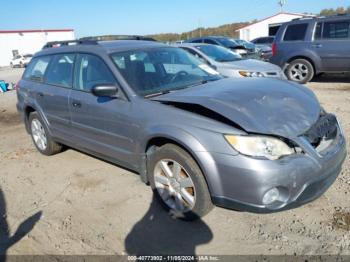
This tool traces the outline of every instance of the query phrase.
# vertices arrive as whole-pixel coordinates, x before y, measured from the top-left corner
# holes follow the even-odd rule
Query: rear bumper
[[[262,160],[255,159],[240,155],[232,156],[213,154],[216,164],[216,168],[219,174],[214,183],[214,192],[212,192],[212,200],[215,205],[229,209],[245,211],[257,213],[270,213],[295,208],[319,198],[331,186],[338,176],[347,153],[345,139],[341,134],[341,138],[331,154],[324,158],[317,159],[307,154],[298,154],[294,156],[286,157],[276,161]],[[264,194],[273,188],[278,188],[283,196],[279,200],[269,205],[264,205],[262,201]]]
[[[277,55],[274,55],[273,57],[272,52],[270,53],[269,62],[278,66],[282,68],[284,67],[287,62],[286,60],[285,62],[285,59]]]

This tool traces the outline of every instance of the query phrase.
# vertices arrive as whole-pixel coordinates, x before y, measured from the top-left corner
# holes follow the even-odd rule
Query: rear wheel
[[[314,76],[314,69],[311,63],[308,61],[304,59],[296,59],[296,60],[291,61],[286,70],[286,74],[289,80],[302,84],[304,84],[310,81]]]
[[[31,134],[32,139],[34,144],[39,152],[45,155],[53,155],[62,151],[62,146],[59,144],[53,141],[50,135],[46,126],[37,112],[34,112],[30,114],[29,119],[29,123]]]
[[[176,217],[185,220],[195,220],[207,214],[213,207],[207,184],[201,171],[194,159],[183,149],[173,144],[166,144],[158,149],[149,159],[148,170],[150,178],[150,183],[156,197],[161,203],[163,207]]]

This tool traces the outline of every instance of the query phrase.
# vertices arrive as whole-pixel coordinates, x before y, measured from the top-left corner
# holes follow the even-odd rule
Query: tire
[[[53,141],[48,131],[48,129],[44,122],[41,118],[37,112],[34,112],[29,115],[29,119],[28,120],[30,132],[32,139],[33,142],[38,151],[44,155],[48,156],[56,154],[62,151],[62,145],[59,144]],[[43,136],[44,137],[46,141],[42,142],[39,142],[39,140],[43,140]]]
[[[151,187],[155,196],[160,202],[163,207],[173,216],[183,220],[192,221],[204,216],[212,210],[213,206],[208,188],[204,177],[199,167],[193,158],[183,149],[173,144],[166,144],[155,151],[149,158],[147,167]],[[172,176],[166,175],[166,167],[168,167]],[[178,173],[177,180],[174,178],[176,177],[175,173]],[[179,170],[181,172],[172,172],[175,170]]]
[[[312,64],[308,61],[304,59],[296,59],[291,62],[288,65],[286,70],[286,74],[289,80],[296,82],[300,84],[304,84],[310,81],[314,76],[314,69]]]

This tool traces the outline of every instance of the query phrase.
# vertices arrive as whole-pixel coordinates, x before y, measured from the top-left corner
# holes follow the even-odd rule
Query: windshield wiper
[[[155,93],[149,94],[144,96],[144,98],[150,98],[166,94],[173,92],[179,91],[180,90],[185,89],[196,86],[208,83],[209,82],[215,81],[220,79],[222,78],[211,78],[209,79],[201,80],[201,81],[191,84],[179,87],[175,89],[160,91]]]
[[[216,61],[218,62],[231,62],[240,60],[242,60],[238,58],[236,59],[220,59]]]
[[[150,94],[144,96],[144,98],[150,98],[158,96],[165,94],[170,93],[170,90],[165,90],[167,91],[162,91]]]

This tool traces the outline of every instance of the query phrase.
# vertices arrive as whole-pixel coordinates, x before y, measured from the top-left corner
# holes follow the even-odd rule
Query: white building
[[[29,54],[33,54],[38,51],[43,47],[46,42],[52,41],[73,40],[75,39],[74,30],[72,29],[51,29],[49,30],[26,30],[4,31],[0,31],[0,66],[9,66],[11,61],[14,56],[18,55]]]
[[[240,39],[248,40],[252,40],[259,37],[274,36],[277,32],[278,29],[283,23],[288,22],[294,19],[305,17],[310,17],[310,15],[295,13],[280,12],[274,15],[261,20],[250,24],[237,30],[239,34]]]

